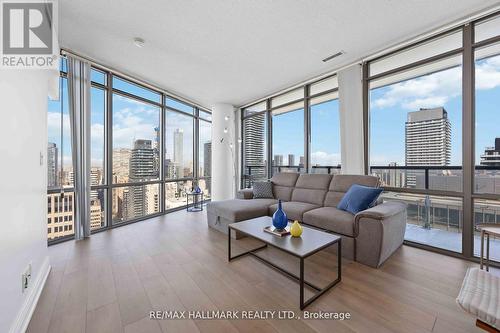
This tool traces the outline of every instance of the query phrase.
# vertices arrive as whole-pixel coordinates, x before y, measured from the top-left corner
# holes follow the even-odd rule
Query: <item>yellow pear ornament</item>
[[[290,232],[293,237],[300,237],[302,233],[303,230],[301,226],[297,220],[295,220],[291,227]]]

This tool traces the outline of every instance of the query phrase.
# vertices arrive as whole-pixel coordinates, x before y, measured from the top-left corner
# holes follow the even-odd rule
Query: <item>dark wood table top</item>
[[[264,227],[272,225],[272,217],[265,216],[234,223],[228,225],[230,228],[257,239],[265,243],[273,246],[297,257],[303,258],[315,253],[324,248],[334,243],[339,241],[341,237],[333,234],[318,230],[302,225],[303,231],[301,237],[293,237],[290,235],[280,237],[264,231]]]

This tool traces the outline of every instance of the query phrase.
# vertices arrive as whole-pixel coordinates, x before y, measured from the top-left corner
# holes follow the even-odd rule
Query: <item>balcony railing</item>
[[[248,165],[244,167],[242,178],[242,187],[246,188],[250,188],[255,181],[267,180],[266,166],[260,165]],[[311,167],[311,173],[320,174],[336,174],[340,173],[341,166],[318,166],[316,165]],[[302,173],[306,171],[304,166],[291,165],[281,165],[279,166],[273,166],[273,173],[280,172],[293,172]]]
[[[423,190],[430,190],[454,192],[463,192],[462,181],[462,166],[451,165],[449,166],[370,166],[370,174],[378,176],[381,180],[382,186],[392,188],[401,188]],[[500,166],[475,165],[474,193],[481,193],[500,194]]]

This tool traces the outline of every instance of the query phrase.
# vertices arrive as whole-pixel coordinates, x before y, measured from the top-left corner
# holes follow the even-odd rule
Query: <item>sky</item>
[[[420,108],[430,108],[443,106],[446,110],[451,124],[451,165],[462,165],[462,79],[461,75],[462,68],[461,66],[371,90],[370,97],[370,165],[386,165],[392,161],[404,166],[405,138],[405,123],[408,112],[416,111]],[[475,154],[476,164],[479,164],[481,154],[487,146],[493,146],[495,137],[500,135],[500,56],[476,61],[476,141]]]
[[[392,162],[396,162],[400,165],[405,165],[405,124],[408,112],[416,111],[422,108],[430,108],[443,106],[446,110],[451,124],[451,165],[462,165],[462,93],[461,66],[374,89],[370,93],[370,165],[387,165]],[[476,141],[475,154],[476,164],[480,163],[480,156],[488,146],[493,146],[495,137],[500,137],[500,56],[476,61]],[[340,134],[338,100],[311,107],[311,156],[313,164],[334,165],[340,162]],[[283,164],[287,164],[287,154],[295,154],[295,162],[303,153],[303,109],[273,117],[273,155],[280,154],[284,156]]]
[[[154,141],[156,137],[155,128],[160,126],[160,108],[125,97],[115,93],[112,98],[113,104],[113,149],[122,148],[132,148],[135,139],[149,139]],[[97,88],[92,88],[91,95],[91,166],[103,168],[104,146],[105,93]],[[174,111],[167,111],[166,132],[166,150],[165,159],[173,159],[173,133],[178,127],[184,130],[183,140],[184,162],[187,167],[193,160],[193,117]],[[56,143],[61,155],[61,101],[49,101],[48,110],[48,141]],[[64,78],[63,83],[63,133],[64,168],[71,167],[71,152],[70,123],[67,100],[67,82]],[[155,100],[157,98],[155,94],[134,85],[129,84],[123,81],[119,81],[114,86],[143,97]],[[186,105],[177,101],[169,99],[166,105],[177,108],[193,114],[193,110]],[[201,144],[210,141],[210,126],[204,126],[200,135]],[[98,75],[93,76],[97,81]],[[201,158],[204,152],[200,152]]]
[[[338,105],[338,99],[311,106],[311,163],[323,165],[336,165],[340,164],[340,125]],[[294,111],[278,115],[273,117],[273,155],[283,155],[283,164],[288,165],[288,154],[295,154],[295,165],[298,165],[300,156],[304,156],[304,112],[302,108]]]
[[[451,165],[461,165],[462,158],[461,66],[371,90],[370,95],[370,165],[386,165],[392,162],[404,165],[404,132],[407,113],[418,109],[442,106],[447,110],[452,129],[452,144]],[[476,61],[476,163],[479,164],[481,154],[487,146],[493,146],[495,137],[500,135],[500,55]],[[114,107],[113,118],[113,148],[131,148],[135,139],[155,139],[154,127],[159,126],[159,108],[115,94],[113,98]],[[311,106],[311,164],[330,165],[340,164],[340,133],[338,99]],[[273,117],[273,155],[284,155],[284,164],[288,163],[288,154],[295,154],[295,164],[304,153],[304,134],[303,109]],[[103,156],[105,100],[104,93],[98,89],[92,88],[92,166],[102,167]],[[171,133],[177,128],[184,128],[184,162],[192,161],[192,118],[171,111],[167,117],[166,158],[172,158],[173,142]],[[61,122],[60,101],[49,101],[48,122],[48,142],[55,142],[60,149]],[[67,82],[63,79],[63,124],[64,161],[67,168],[70,164],[70,131],[67,101]],[[119,87],[147,98],[156,99],[156,94],[122,81],[117,83]],[[168,100],[166,104],[192,112],[190,108],[183,104],[174,100]],[[209,130],[204,129],[201,138],[202,144],[210,139]]]

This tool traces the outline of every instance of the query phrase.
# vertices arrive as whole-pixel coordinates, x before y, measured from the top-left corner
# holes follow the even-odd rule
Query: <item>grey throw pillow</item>
[[[268,181],[266,182],[254,182],[253,185],[253,192],[254,198],[270,198],[270,199],[274,198],[272,188],[272,183]]]

